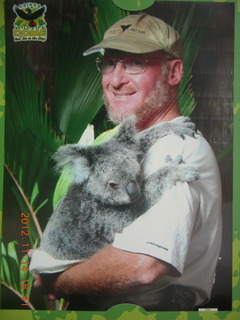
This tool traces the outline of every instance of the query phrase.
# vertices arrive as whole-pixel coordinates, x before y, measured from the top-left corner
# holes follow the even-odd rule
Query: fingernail
[[[48,300],[54,301],[55,299],[56,301],[56,297],[54,295],[50,294],[48,295],[47,296]]]

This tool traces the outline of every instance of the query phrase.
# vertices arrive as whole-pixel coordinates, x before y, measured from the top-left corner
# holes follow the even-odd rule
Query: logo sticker
[[[41,41],[43,42],[47,40],[47,24],[45,18],[45,14],[47,10],[47,5],[42,5],[35,3],[29,2],[13,6],[13,11],[15,12],[16,16],[14,23],[13,32],[13,37],[15,42],[22,41]]]

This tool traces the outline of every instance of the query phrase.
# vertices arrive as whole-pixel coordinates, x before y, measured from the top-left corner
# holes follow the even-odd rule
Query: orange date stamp
[[[28,213],[21,213],[20,218],[21,228],[20,232],[21,242],[21,252],[24,256],[29,252],[30,248],[29,238],[30,234],[30,214]],[[31,288],[30,281],[30,279],[22,279],[21,282],[21,289],[25,292]],[[29,272],[29,261],[21,261],[21,266],[20,264],[21,271],[25,272]],[[23,295],[21,299],[22,301],[22,306],[29,306],[29,298],[25,295]]]

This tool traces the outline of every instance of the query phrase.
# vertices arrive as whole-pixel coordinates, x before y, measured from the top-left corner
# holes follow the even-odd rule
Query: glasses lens
[[[115,69],[116,63],[117,62],[113,59],[109,60],[104,60],[103,63],[103,69],[102,73],[107,74],[111,73]]]
[[[127,73],[132,74],[137,74],[141,73],[144,69],[144,65],[143,61],[139,60],[131,60],[126,62],[125,63],[125,68]]]
[[[116,65],[116,63],[113,59],[109,60],[106,60],[99,58],[96,59],[96,64],[97,68],[101,73],[106,74],[113,72],[114,69]]]
[[[116,66],[117,62],[122,62],[126,73],[131,74],[138,74],[143,72],[145,66],[144,61],[138,60],[125,60],[127,61],[121,60],[109,59],[97,58],[96,60],[96,64],[97,68],[100,72],[104,74],[108,74],[113,72]]]

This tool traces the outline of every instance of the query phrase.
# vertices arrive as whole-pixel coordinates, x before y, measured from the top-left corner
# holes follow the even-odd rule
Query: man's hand
[[[58,278],[59,273],[55,274],[33,274],[33,278],[34,282],[33,286],[42,290],[43,293],[47,295],[48,300],[49,300],[53,301],[62,297],[63,297],[63,294],[60,293],[62,292],[54,293],[54,288],[53,290],[54,285],[53,285],[56,280],[57,276]]]
[[[38,274],[34,273],[36,274],[33,274],[33,286],[40,289],[46,294],[48,299],[52,301],[56,300],[59,296],[60,299],[60,292],[58,292],[58,295],[52,292],[54,291],[52,286],[54,282],[59,274],[60,273],[54,274],[41,274],[43,275]],[[31,259],[34,251],[34,250],[31,249],[32,250],[29,250],[28,255]]]

